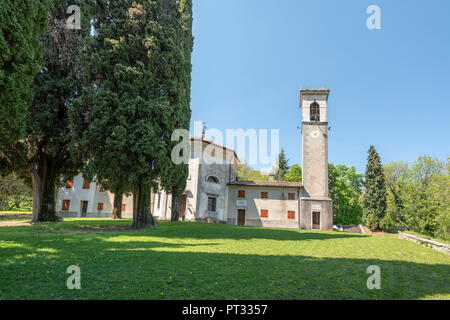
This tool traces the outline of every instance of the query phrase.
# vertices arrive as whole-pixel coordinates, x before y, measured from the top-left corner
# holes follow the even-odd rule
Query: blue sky
[[[450,0],[413,1],[349,0],[194,0],[194,43],[192,82],[192,132],[194,120],[205,121],[208,128],[227,129],[280,129],[280,147],[284,147],[291,164],[301,163],[301,135],[297,128],[301,123],[301,113],[299,107],[299,87],[323,87],[331,89],[328,105],[328,119],[331,130],[329,137],[329,162],[355,166],[359,172],[364,172],[368,147],[374,144],[384,163],[397,160],[412,161],[424,153],[445,160],[449,154],[450,138],[450,113],[448,100],[450,92]],[[367,7],[374,4],[381,8],[381,30],[370,30],[366,27]]]

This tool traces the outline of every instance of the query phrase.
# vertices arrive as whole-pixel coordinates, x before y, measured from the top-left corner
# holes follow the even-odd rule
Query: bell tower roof
[[[326,89],[322,88],[318,89],[314,87],[315,88],[309,89],[311,88],[307,87],[304,89],[300,88],[300,108],[302,108],[303,104],[303,100],[304,96],[308,95],[319,96],[325,96],[325,99],[323,100],[327,101],[330,92],[330,88]]]

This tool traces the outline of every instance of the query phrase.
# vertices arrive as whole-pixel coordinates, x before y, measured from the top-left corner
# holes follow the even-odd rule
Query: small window
[[[70,200],[63,200],[62,206],[62,210],[64,211],[68,211],[69,209],[70,204]]]
[[[295,219],[295,211],[288,211],[288,219]]]
[[[90,182],[84,179],[82,188],[85,189],[90,189]]]
[[[264,209],[262,209],[261,212],[261,217],[264,218],[268,218],[268,210]]]
[[[219,179],[217,177],[213,176],[209,176],[207,179],[208,182],[219,183]]]
[[[310,121],[320,121],[320,106],[315,100],[310,106]]]
[[[102,211],[103,209],[103,203],[98,203],[97,209],[98,211]]]
[[[68,181],[66,183],[66,187],[67,189],[71,189],[73,186],[73,180]]]
[[[216,212],[216,200],[218,200],[214,197],[208,197],[208,206],[207,211],[212,212]]]
[[[261,199],[268,199],[268,192],[261,192]]]
[[[288,200],[295,200],[295,193],[288,193]]]
[[[238,198],[245,198],[245,190],[239,190],[238,193]]]
[[[105,192],[105,191],[102,187],[101,189],[100,187],[99,192]]]
[[[122,204],[122,211],[125,211],[125,204]]]

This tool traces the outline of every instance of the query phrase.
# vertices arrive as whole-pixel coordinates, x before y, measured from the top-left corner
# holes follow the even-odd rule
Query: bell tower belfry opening
[[[305,194],[300,200],[300,210],[301,214],[300,227],[307,229],[332,229],[332,211],[331,200],[328,196],[328,132],[327,105],[330,89],[300,89],[300,107],[302,111],[302,177]]]

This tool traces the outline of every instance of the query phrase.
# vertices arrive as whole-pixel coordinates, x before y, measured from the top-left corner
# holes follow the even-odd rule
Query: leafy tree
[[[24,137],[25,131],[27,110],[33,98],[33,91],[30,85],[42,62],[42,46],[38,38],[39,34],[46,30],[49,0],[40,1],[30,0],[17,1],[13,0],[2,0],[0,4],[0,154],[3,149],[8,149],[8,145]]]
[[[254,169],[250,166],[244,163],[238,165],[237,170],[237,176],[239,180],[244,181],[268,181],[270,177],[266,174],[261,173],[259,170]]]
[[[365,188],[362,201],[363,209],[363,220],[367,222],[368,217],[372,215],[371,222],[372,228],[376,228],[377,225],[383,218],[386,212],[386,189],[384,173],[380,158],[374,146],[370,146],[368,160],[366,168],[364,186]]]
[[[171,152],[173,144],[171,138],[172,130],[188,127],[190,116],[189,101],[190,79],[190,54],[192,39],[189,20],[192,16],[191,11],[191,2],[186,0],[144,1],[115,0],[106,2],[91,2],[93,34],[88,40],[84,56],[85,70],[85,85],[81,98],[76,101],[71,118],[71,128],[75,133],[76,143],[85,156],[87,174],[94,175],[99,182],[107,181],[113,186],[121,185],[126,187],[124,192],[133,192],[133,228],[142,228],[156,224],[151,212],[150,203],[150,190],[156,188],[158,181],[163,182],[165,187],[172,186],[175,180],[167,177],[172,168]]]
[[[302,167],[301,167],[297,164],[295,164],[291,166],[285,176],[285,180],[291,182],[302,182]]]
[[[28,184],[14,174],[10,174],[10,175],[3,177],[0,176],[0,211],[23,210],[27,211],[31,209],[31,189]]]
[[[408,229],[428,235],[435,236],[441,233],[445,238],[449,235],[442,231],[448,229],[448,225],[440,225],[440,217],[444,217],[448,213],[449,175],[443,164],[438,159],[427,156],[420,156],[410,167],[408,178],[408,182],[404,199],[405,204],[404,217],[405,225]]]
[[[396,162],[392,162],[385,165],[384,168],[387,192],[387,209],[386,214],[390,216],[394,222],[394,223],[401,224],[404,222],[404,206],[405,208],[404,198],[406,190],[408,175],[408,164],[400,161]]]
[[[435,158],[428,156],[421,156],[411,164],[400,162],[388,163],[384,169],[388,189],[387,206],[387,213],[392,219],[395,224],[405,227],[410,230],[429,236],[450,240],[450,219],[449,209],[450,177],[449,173],[450,161],[447,157],[447,163],[442,162]]]
[[[362,182],[363,184],[362,174],[358,174],[355,167],[348,167],[344,165],[337,165],[329,164],[329,180],[328,178],[329,186],[329,195],[332,200],[334,220],[336,223],[347,224],[357,224],[361,222],[362,210],[360,202],[360,198],[362,194]]]
[[[284,181],[285,177],[289,170],[288,160],[285,153],[284,149],[282,148],[280,153],[278,157],[277,166],[274,170],[275,179],[279,181]]]
[[[43,45],[44,66],[35,77],[32,86],[35,93],[33,101],[29,109],[28,113],[25,139],[8,146],[8,150],[4,152],[0,160],[4,171],[13,171],[23,178],[31,175],[33,196],[32,221],[57,221],[55,209],[57,187],[77,173],[80,164],[75,161],[70,147],[71,135],[68,129],[68,109],[80,90],[79,72],[80,68],[77,57],[78,53],[83,45],[82,31],[69,29],[66,25],[66,10],[70,2],[65,0],[55,0],[51,7],[48,22],[48,31],[39,37]]]

